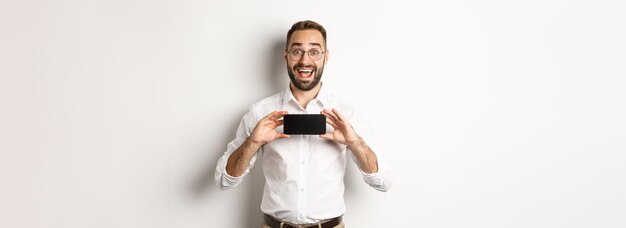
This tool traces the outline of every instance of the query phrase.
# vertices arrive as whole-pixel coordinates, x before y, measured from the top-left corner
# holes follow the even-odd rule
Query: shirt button
[[[304,192],[304,188],[300,188],[300,191],[303,192]]]
[[[305,161],[301,161],[301,164],[304,165],[305,165],[306,162]]]

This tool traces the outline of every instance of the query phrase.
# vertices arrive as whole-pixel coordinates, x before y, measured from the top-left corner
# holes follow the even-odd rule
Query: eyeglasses
[[[293,49],[293,50],[286,52],[288,53],[291,60],[298,60],[302,58],[305,53],[308,53],[309,58],[314,61],[316,61],[320,59],[323,55],[326,52],[324,52],[319,49],[311,49],[307,51],[305,51],[301,49]]]

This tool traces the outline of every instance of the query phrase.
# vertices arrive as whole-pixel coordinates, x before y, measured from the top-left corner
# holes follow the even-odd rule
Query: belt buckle
[[[281,222],[279,228],[284,228],[288,227],[301,228],[313,227],[314,226],[310,226],[302,224],[303,225],[297,224],[296,226],[288,225],[290,224],[285,224],[285,222]],[[321,223],[317,223],[317,227],[321,227]]]
[[[285,228],[289,227],[300,228],[306,228],[306,226],[304,225],[299,225],[293,226],[289,224],[284,223],[286,222],[281,221],[279,228]]]
[[[296,228],[321,228],[322,223],[318,222],[317,224],[312,224],[307,225],[305,224],[299,225],[298,224]]]

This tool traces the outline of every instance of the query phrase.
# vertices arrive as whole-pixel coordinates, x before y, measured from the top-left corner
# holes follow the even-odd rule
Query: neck
[[[312,89],[308,91],[304,91],[300,90],[290,83],[290,88],[292,93],[294,97],[302,108],[306,109],[307,106],[310,101],[316,98],[318,94],[321,89],[321,86],[322,82],[320,82]]]

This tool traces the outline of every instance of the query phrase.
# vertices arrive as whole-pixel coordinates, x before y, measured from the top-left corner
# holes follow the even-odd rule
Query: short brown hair
[[[303,30],[312,29],[319,31],[322,35],[324,42],[324,48],[328,48],[326,46],[326,39],[327,41],[326,31],[324,27],[318,23],[310,20],[306,20],[304,21],[300,21],[293,24],[291,28],[288,32],[287,35],[286,46],[288,49],[289,41],[289,40],[294,32],[299,30]]]

